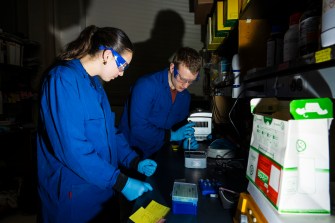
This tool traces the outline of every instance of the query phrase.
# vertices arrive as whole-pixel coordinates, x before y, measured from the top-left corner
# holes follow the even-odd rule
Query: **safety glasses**
[[[100,45],[99,50],[111,50],[111,52],[112,52],[117,66],[120,72],[124,72],[128,67],[129,64],[126,61],[121,55],[111,48],[103,46],[101,46]]]
[[[178,82],[185,84],[186,84],[186,83],[190,85],[192,84],[199,79],[199,75],[196,76],[198,77],[194,80],[189,80],[185,78],[182,77],[179,72],[178,69],[174,69],[174,76]]]

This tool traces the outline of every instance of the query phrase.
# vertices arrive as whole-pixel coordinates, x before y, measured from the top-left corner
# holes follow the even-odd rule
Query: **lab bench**
[[[152,185],[153,191],[147,192],[137,199],[133,210],[134,212],[141,207],[145,207],[153,200],[161,204],[170,208],[170,211],[166,217],[168,223],[172,223],[176,222],[191,223],[195,222],[200,223],[207,222],[216,223],[227,222],[225,223],[233,222],[233,218],[236,208],[226,209],[222,206],[220,198],[218,197],[207,195],[202,195],[198,185],[199,179],[214,179],[222,183],[222,187],[235,191],[239,193],[245,191],[247,187],[247,180],[245,176],[245,171],[242,162],[240,166],[232,165],[226,162],[222,163],[212,158],[207,158],[207,168],[185,168],[184,149],[173,150],[171,146],[168,145],[156,154],[155,159],[158,165],[155,175],[148,177],[146,181]],[[175,181],[191,183],[195,183],[198,187],[198,196],[197,211],[196,215],[190,214],[174,214],[172,210],[172,195],[173,185]],[[200,147],[199,150],[204,150],[208,147],[206,143],[200,143]]]

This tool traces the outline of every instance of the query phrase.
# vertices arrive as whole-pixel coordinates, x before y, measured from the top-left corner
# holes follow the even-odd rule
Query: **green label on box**
[[[259,177],[261,181],[267,184],[268,184],[269,180],[269,177],[264,173],[260,170],[258,170],[257,176]]]
[[[294,118],[295,120],[308,119],[318,119],[329,118],[333,118],[333,112],[332,103],[330,99],[328,98],[314,98],[316,99],[295,100],[293,100],[290,104],[290,112]]]
[[[269,117],[263,116],[263,118],[265,125],[267,122],[270,126],[271,125],[273,118]]]

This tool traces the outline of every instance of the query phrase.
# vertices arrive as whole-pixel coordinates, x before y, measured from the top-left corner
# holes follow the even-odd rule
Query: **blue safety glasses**
[[[120,72],[124,72],[128,67],[129,64],[126,61],[121,55],[111,48],[103,46],[101,46],[100,45],[99,50],[111,50],[111,52],[112,52],[117,66]]]

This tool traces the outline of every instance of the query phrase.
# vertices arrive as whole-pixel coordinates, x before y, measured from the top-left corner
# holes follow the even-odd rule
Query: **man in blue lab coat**
[[[191,84],[199,78],[199,73],[201,66],[201,57],[197,51],[188,47],[182,47],[176,53],[168,68],[152,74],[147,75],[139,79],[132,88],[130,97],[126,104],[119,124],[119,128],[124,134],[128,140],[131,146],[141,153],[145,157],[149,157],[159,150],[167,142],[174,141],[181,142],[191,137],[191,147],[195,150],[198,146],[194,136],[194,123],[190,123],[183,125],[179,125],[189,117],[190,104],[191,96],[187,89]]]

